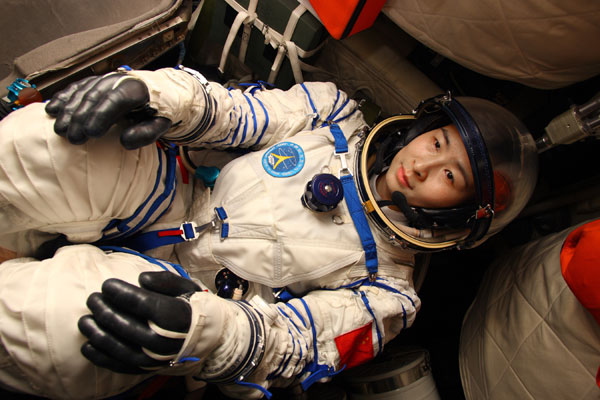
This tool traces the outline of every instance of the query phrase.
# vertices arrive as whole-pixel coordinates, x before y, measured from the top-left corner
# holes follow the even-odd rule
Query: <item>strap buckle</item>
[[[475,213],[475,219],[488,218],[493,217],[494,215],[494,211],[489,203],[484,207],[480,206],[476,212]]]
[[[209,82],[202,74],[195,70],[184,66],[183,65],[179,65],[175,67],[176,69],[181,70],[189,74],[199,81],[203,88],[205,89],[206,93],[210,93],[212,89]]]
[[[194,222],[185,222],[180,225],[180,229],[182,232],[181,236],[184,240],[185,241],[189,241],[196,240],[200,235],[198,227],[196,223]]]
[[[346,157],[349,151],[341,152],[334,151],[334,155],[340,158],[341,166],[338,173],[338,177],[340,177],[346,175],[352,175],[352,174],[348,166],[347,159]]]

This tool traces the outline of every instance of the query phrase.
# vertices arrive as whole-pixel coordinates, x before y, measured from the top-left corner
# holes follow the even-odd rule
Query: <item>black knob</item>
[[[343,187],[341,182],[335,175],[323,173],[315,176],[307,183],[305,192],[301,199],[304,206],[313,211],[320,212],[326,212],[335,209],[339,203],[343,198]]]

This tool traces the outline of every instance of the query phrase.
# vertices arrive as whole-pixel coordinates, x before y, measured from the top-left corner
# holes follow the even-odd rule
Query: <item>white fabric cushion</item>
[[[384,13],[405,31],[430,48],[472,70],[491,77],[513,81],[537,88],[548,89],[563,87],[597,75],[600,71],[600,52],[597,44],[600,40],[600,2],[583,0],[560,1],[540,0],[511,1],[507,0],[459,1],[429,0],[389,0],[383,9]]]
[[[463,321],[459,356],[461,377],[466,399],[530,399],[557,400],[598,399],[600,395],[595,379],[600,360],[600,327],[589,312],[580,304],[562,277],[559,259],[562,244],[571,229],[545,237],[513,251],[493,264],[486,273],[476,298]]]

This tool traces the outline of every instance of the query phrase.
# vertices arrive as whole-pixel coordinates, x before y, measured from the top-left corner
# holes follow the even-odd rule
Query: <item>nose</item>
[[[431,158],[427,157],[422,159],[414,160],[413,165],[413,172],[416,178],[421,181],[424,181],[433,170],[440,167],[441,160]]]

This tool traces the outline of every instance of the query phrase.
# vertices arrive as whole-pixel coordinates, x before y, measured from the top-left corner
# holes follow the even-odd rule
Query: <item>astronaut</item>
[[[154,374],[184,375],[216,384],[229,396],[247,398],[269,397],[268,388],[300,382],[303,388],[380,355],[385,344],[411,325],[421,304],[411,280],[416,252],[473,247],[499,231],[518,214],[531,196],[538,172],[534,141],[516,117],[489,101],[443,95],[423,102],[413,115],[398,115],[368,129],[355,101],[329,83],[303,83],[285,91],[252,86],[244,91],[227,89],[186,67],[149,71],[123,71],[74,83],[46,105],[34,104],[13,113],[0,123],[0,245],[19,254],[0,266],[0,383],[13,390],[54,398],[100,398],[124,392]],[[249,149],[224,166],[213,183],[198,162],[198,148],[217,150]]]

